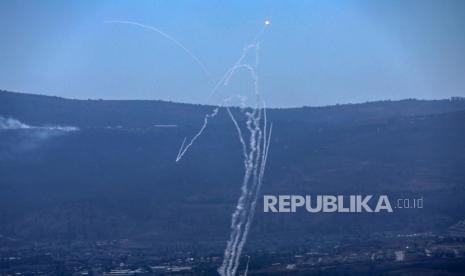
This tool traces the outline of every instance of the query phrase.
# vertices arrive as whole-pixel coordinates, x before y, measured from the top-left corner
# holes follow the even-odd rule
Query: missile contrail
[[[238,136],[243,148],[245,172],[241,188],[241,193],[231,219],[231,233],[224,254],[223,262],[218,271],[221,275],[228,276],[235,275],[239,266],[240,257],[247,238],[250,227],[254,216],[255,208],[262,182],[271,139],[272,124],[268,129],[267,122],[266,107],[264,103],[262,104],[260,99],[259,78],[256,72],[258,65],[259,48],[258,35],[254,42],[245,47],[241,56],[238,61],[229,71],[223,83],[226,87],[235,74],[237,70],[243,69],[247,71],[253,79],[253,83],[256,100],[255,105],[250,111],[243,109],[242,113],[247,117],[246,126],[249,135],[248,144],[246,144],[243,132],[232,112],[227,108],[228,113],[237,131]],[[255,65],[242,62],[251,50],[255,55]]]
[[[143,28],[157,33],[168,39],[179,47],[197,63],[201,68],[205,74],[211,81],[213,80],[212,75],[200,59],[195,55],[186,47],[178,40],[173,37],[165,32],[164,32],[159,29],[152,26],[147,25],[136,22],[119,20],[107,20],[103,22],[106,24],[122,24],[131,25]]]
[[[228,69],[220,80],[216,83],[207,99],[208,99],[220,90],[221,86],[227,87],[238,70],[244,70],[248,72],[253,81],[253,88],[255,96],[255,107],[245,108],[245,98],[238,95],[226,98],[210,113],[205,115],[203,124],[199,130],[190,140],[184,139],[176,157],[176,162],[179,162],[189,149],[202,134],[206,128],[210,119],[215,117],[219,112],[220,108],[225,107],[229,116],[235,127],[242,149],[244,157],[244,176],[241,187],[241,193],[231,219],[231,233],[225,249],[222,265],[218,269],[219,275],[228,276],[235,275],[239,266],[240,259],[254,215],[258,195],[261,187],[266,165],[271,138],[272,124],[268,128],[267,123],[266,105],[260,101],[259,78],[256,71],[259,63],[259,39],[270,24],[270,20],[266,20],[262,28],[256,35],[251,43],[244,47],[240,56],[234,64]],[[130,21],[113,20],[104,22],[109,24],[113,23],[133,25],[156,32],[168,39],[184,50],[202,69],[207,76],[212,80],[211,75],[202,62],[188,49],[180,42],[168,34],[154,27]],[[230,99],[235,97],[241,99],[241,114],[247,118],[245,125],[248,136],[246,136],[230,108],[223,105]],[[252,52],[255,58],[255,64],[250,64],[243,61]],[[246,273],[249,269],[247,264]]]
[[[180,148],[177,156],[175,162],[179,162],[184,155],[188,150],[194,143],[198,137],[200,137],[203,132],[207,126],[209,119],[214,117],[218,114],[219,110],[219,108],[215,108],[212,113],[208,114],[204,117],[204,122],[201,128],[198,133],[194,136],[186,146],[184,146],[187,138],[184,138],[183,142]]]
[[[244,176],[241,187],[241,193],[236,206],[232,215],[230,228],[231,232],[224,251],[224,256],[222,264],[218,269],[219,274],[223,276],[230,276],[235,275],[239,266],[240,259],[249,231],[254,215],[255,209],[265,170],[271,140],[272,128],[272,124],[268,127],[267,122],[266,105],[261,102],[259,86],[259,78],[256,70],[259,63],[259,39],[271,21],[266,20],[263,27],[255,37],[251,43],[244,47],[240,56],[236,62],[226,72],[213,88],[208,98],[217,93],[221,86],[227,87],[238,70],[244,70],[248,72],[253,81],[253,89],[255,96],[255,106],[250,108],[245,108],[244,96],[236,95],[223,99],[222,103],[209,114],[204,117],[204,123],[200,129],[186,145],[187,138],[184,139],[175,161],[179,162],[184,155],[188,150],[201,135],[206,128],[210,119],[217,115],[220,107],[225,107],[228,114],[236,130],[241,145],[244,158]],[[247,119],[245,125],[248,135],[248,140],[233,113],[229,107],[223,104],[233,97],[237,97],[242,101],[240,111]],[[255,64],[244,63],[245,58],[250,55],[251,51],[255,56]],[[248,272],[248,265],[247,263],[246,273]]]
[[[249,265],[250,261],[250,256],[247,256],[248,258],[245,270],[243,275],[246,276],[247,276],[248,272]]]

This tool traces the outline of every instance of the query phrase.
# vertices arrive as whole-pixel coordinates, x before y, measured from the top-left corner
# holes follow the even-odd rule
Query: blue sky
[[[268,105],[283,107],[309,105],[313,106],[374,100],[411,98],[434,99],[465,95],[465,1],[394,0],[386,1],[292,1],[155,1],[18,1],[2,0],[0,6],[0,89],[73,98],[134,99],[159,99],[181,102],[206,103],[213,85],[196,62],[179,47],[161,35],[133,26],[118,24],[104,24],[104,20],[127,20],[153,26],[167,33],[181,42],[204,63],[215,79],[219,79],[240,55],[243,47],[251,41],[266,19],[271,18],[272,23],[261,40],[259,73],[262,92]],[[235,89],[248,89],[250,82],[245,75],[238,75]]]

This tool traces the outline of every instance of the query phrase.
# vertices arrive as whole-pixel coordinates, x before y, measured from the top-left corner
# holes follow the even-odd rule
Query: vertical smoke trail
[[[244,157],[244,167],[245,171],[241,188],[241,193],[231,219],[231,229],[230,236],[225,249],[223,262],[218,271],[221,275],[229,276],[236,274],[239,264],[240,258],[253,218],[258,196],[262,183],[271,138],[272,124],[268,130],[267,124],[266,107],[261,104],[259,85],[259,79],[256,72],[259,62],[259,45],[258,41],[270,21],[266,21],[265,25],[262,29],[255,37],[252,43],[243,48],[242,54],[233,66],[229,69],[215,86],[208,98],[214,95],[221,86],[227,87],[237,71],[242,69],[247,71],[253,80],[253,88],[255,95],[255,106],[251,108],[240,108],[241,114],[246,117],[245,127],[248,132],[248,139],[247,143],[243,132],[231,109],[223,104],[230,98],[224,100],[211,114],[207,114],[204,118],[204,122],[197,134],[194,136],[186,146],[186,137],[180,148],[175,162],[179,161],[193,144],[197,138],[201,136],[207,125],[209,119],[215,117],[218,113],[219,108],[225,107],[236,129],[240,143],[241,143]],[[255,57],[255,62],[253,65],[243,62],[252,50]],[[241,106],[245,106],[244,99],[239,95],[234,95],[242,100]]]
[[[248,272],[248,269],[250,261],[250,256],[246,256],[248,257],[246,267],[243,275],[246,276],[247,276]]]
[[[221,275],[235,275],[238,267],[241,253],[247,237],[254,214],[256,204],[263,177],[267,155],[269,148],[271,133],[271,126],[269,131],[264,123],[263,128],[260,124],[261,114],[266,114],[264,109],[256,109],[249,113],[249,118],[247,122],[247,127],[250,133],[250,148],[244,161],[245,169],[245,173],[243,183],[241,189],[241,195],[232,217],[230,238],[225,249],[223,264],[218,270]],[[241,140],[243,136],[238,130],[238,134]],[[234,117],[230,117],[234,121]]]
[[[230,80],[238,69],[244,69],[248,71],[253,80],[256,103],[255,107],[250,111],[246,109],[241,111],[246,117],[246,127],[249,135],[248,147],[245,141],[243,133],[236,119],[228,107],[227,109],[228,113],[236,128],[238,136],[243,148],[244,156],[244,165],[245,171],[240,196],[231,220],[231,233],[224,254],[223,262],[218,271],[221,275],[235,275],[238,268],[241,254],[247,238],[251,223],[253,221],[254,213],[258,196],[262,183],[271,136],[272,124],[268,130],[267,125],[266,107],[260,105],[259,80],[256,71],[258,64],[258,58],[259,44],[256,42],[244,48],[243,54],[239,60],[231,69],[225,79],[225,86],[227,86]],[[253,50],[255,54],[255,66],[242,62],[249,50]]]
[[[255,106],[251,108],[245,108],[244,98],[239,95],[234,95],[242,100],[240,111],[246,118],[245,128],[248,132],[248,142],[239,124],[229,107],[223,106],[229,99],[224,99],[222,103],[209,114],[204,117],[204,122],[197,134],[193,136],[187,144],[187,138],[184,139],[176,157],[176,162],[179,162],[189,149],[202,134],[206,128],[210,119],[217,115],[221,107],[225,107],[236,129],[243,150],[245,171],[241,189],[241,193],[231,219],[231,233],[224,254],[223,262],[218,271],[221,275],[231,276],[236,274],[239,264],[240,258],[254,215],[255,207],[262,182],[271,139],[272,125],[268,129],[267,124],[266,106],[261,104],[258,76],[256,72],[259,62],[259,39],[271,21],[266,20],[264,26],[255,37],[252,43],[244,47],[240,57],[216,84],[207,99],[217,93],[221,86],[227,87],[238,70],[244,69],[249,73],[253,81],[253,88],[255,95]],[[194,59],[211,80],[211,75],[201,61],[188,49],[176,39],[160,30],[150,26],[130,21],[105,21],[105,23],[116,23],[133,25],[156,32],[170,40],[185,51],[190,57]],[[253,65],[243,62],[252,50],[256,61]],[[248,271],[248,262],[246,272]]]

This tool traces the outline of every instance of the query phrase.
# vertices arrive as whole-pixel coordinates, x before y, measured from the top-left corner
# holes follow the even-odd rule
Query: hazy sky
[[[386,99],[417,98],[430,99],[465,95],[465,1],[392,0],[386,1],[248,1],[176,1],[171,0],[161,1],[17,1],[1,0],[0,8],[0,89],[77,98],[132,99],[157,99],[205,104],[213,85],[196,62],[173,42],[159,34],[132,26],[119,24],[104,24],[104,20],[126,20],[154,26],[177,39],[203,62],[215,79],[219,79],[238,57],[243,47],[252,40],[266,18],[271,18],[272,23],[262,38],[259,75],[263,94],[269,106],[287,106],[320,105]],[[248,89],[250,83],[245,74],[237,76],[235,89]]]

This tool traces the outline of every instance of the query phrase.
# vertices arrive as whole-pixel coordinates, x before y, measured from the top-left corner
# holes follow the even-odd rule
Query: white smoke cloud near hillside
[[[79,129],[78,127],[70,126],[61,126],[57,125],[45,126],[33,126],[23,123],[20,121],[16,119],[12,118],[6,118],[2,116],[0,116],[0,130],[17,130],[22,129],[41,130],[60,131],[67,132],[74,131],[78,131]]]
[[[30,125],[13,118],[0,116],[0,134],[13,132],[16,138],[12,140],[4,137],[0,137],[0,154],[0,158],[6,158],[12,154],[15,155],[22,152],[27,152],[41,147],[51,139],[79,131],[79,128],[74,126],[47,125],[39,126]],[[7,140],[2,140],[4,138]]]

